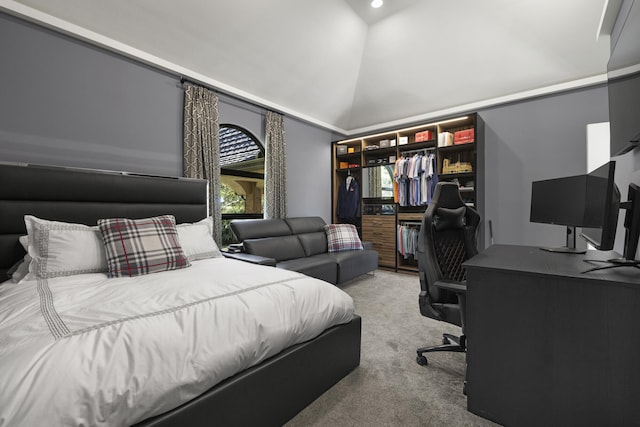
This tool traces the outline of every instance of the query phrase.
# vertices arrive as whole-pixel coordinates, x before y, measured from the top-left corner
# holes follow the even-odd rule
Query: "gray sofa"
[[[238,241],[242,242],[243,252],[235,253],[224,253],[227,257],[264,265],[296,271],[335,284],[340,284],[366,273],[373,271],[378,267],[378,253],[371,249],[370,243],[363,242],[364,250],[353,250],[329,253],[325,228],[326,222],[321,217],[296,217],[298,218],[233,220],[230,226]]]

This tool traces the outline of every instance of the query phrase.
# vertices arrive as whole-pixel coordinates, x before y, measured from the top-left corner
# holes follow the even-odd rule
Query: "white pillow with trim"
[[[213,231],[213,218],[210,216],[202,220],[194,223],[183,223],[176,226],[181,246],[185,255],[189,261],[202,260],[200,259],[223,257],[212,235]]]
[[[28,236],[28,255],[33,259],[29,265],[29,279],[38,278],[42,279],[90,273],[107,272],[106,254],[100,231],[97,226],[91,227],[87,225],[45,220],[27,214],[24,218]]]

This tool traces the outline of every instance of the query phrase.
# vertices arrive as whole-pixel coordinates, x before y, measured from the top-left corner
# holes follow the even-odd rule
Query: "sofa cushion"
[[[273,258],[278,262],[298,258],[305,258],[305,253],[301,244],[297,236],[288,235],[290,236],[271,237],[251,239],[247,239],[243,241],[245,252],[256,255]]]
[[[324,256],[329,254],[320,254],[315,256],[293,259],[277,263],[276,267],[299,272],[303,274],[323,280],[333,284],[337,284],[337,277],[338,267],[334,259]]]
[[[323,231],[326,224],[322,218],[318,217],[296,217],[292,218],[285,218],[284,220],[287,224],[291,230],[292,234],[299,234],[316,232]]]
[[[274,237],[292,235],[291,230],[285,221],[281,219],[247,219],[243,220],[235,220],[231,221],[230,226],[238,241],[241,242],[247,239],[252,239],[268,237]]]
[[[352,279],[368,272],[373,271],[378,267],[378,255],[377,251],[371,250],[361,250],[359,251],[354,251],[336,252],[328,253],[327,256],[332,258],[338,265],[338,273],[337,283],[342,283]]]
[[[305,252],[305,256],[310,256],[327,252],[328,248],[327,243],[327,237],[325,231],[321,231],[313,233],[307,233],[299,234],[298,237]]]
[[[363,246],[359,237],[356,227],[351,224],[331,224],[325,226],[327,236],[328,248],[328,252],[336,252],[352,250],[362,250]]]

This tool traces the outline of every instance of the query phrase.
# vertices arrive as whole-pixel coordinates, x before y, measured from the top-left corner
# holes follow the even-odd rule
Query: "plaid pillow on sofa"
[[[324,226],[327,236],[328,252],[336,252],[350,250],[363,250],[363,245],[358,235],[356,227],[351,224],[332,224]]]
[[[107,258],[108,273],[109,277],[137,276],[162,271],[184,268],[191,266],[180,245],[174,217],[171,214],[157,217],[135,220],[120,218],[102,219],[98,220],[98,226],[101,231]]]

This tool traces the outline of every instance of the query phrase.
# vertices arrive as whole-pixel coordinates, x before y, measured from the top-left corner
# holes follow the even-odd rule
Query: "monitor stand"
[[[582,249],[576,248],[576,231],[575,227],[567,227],[566,232],[566,239],[567,245],[563,247],[542,247],[539,249],[546,251],[558,253],[581,254],[585,254],[587,249]]]

